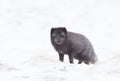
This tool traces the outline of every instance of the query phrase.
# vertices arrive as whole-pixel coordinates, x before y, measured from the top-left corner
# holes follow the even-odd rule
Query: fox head
[[[67,38],[67,31],[65,27],[59,27],[57,28],[51,28],[51,39],[55,44],[59,45],[64,44]]]

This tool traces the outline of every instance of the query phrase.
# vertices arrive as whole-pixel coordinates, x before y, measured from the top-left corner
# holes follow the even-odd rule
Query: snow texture
[[[120,81],[120,42],[120,0],[0,0],[0,81]],[[96,53],[98,57],[98,62],[93,65],[78,64],[76,59],[74,64],[69,64],[67,55],[65,58],[65,62],[59,62],[57,53],[52,46],[50,40],[50,29],[53,27],[57,27],[62,26],[66,27],[70,31],[80,33],[85,35],[92,43]]]

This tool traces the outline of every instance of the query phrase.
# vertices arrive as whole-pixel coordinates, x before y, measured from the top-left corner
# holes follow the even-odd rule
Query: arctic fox
[[[97,57],[95,53],[92,45],[88,39],[84,36],[81,34],[79,34],[67,31],[68,30],[64,27],[59,27],[55,28],[51,28],[51,42],[57,52],[58,52],[59,56],[59,60],[63,62],[64,60],[64,56],[66,53],[69,57],[69,61],[70,63],[74,63],[73,60],[73,58],[78,59],[79,62],[77,63],[79,64],[83,62],[86,64],[92,63],[93,64],[97,61]]]

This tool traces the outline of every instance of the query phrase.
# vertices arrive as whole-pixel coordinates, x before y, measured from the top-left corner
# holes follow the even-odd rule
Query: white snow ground
[[[120,1],[118,0],[0,0],[0,81],[120,81],[120,42]],[[78,65],[76,59],[74,64],[69,64],[67,56],[65,58],[65,62],[63,63],[59,62],[57,53],[52,46],[50,42],[50,31],[51,27],[56,27],[58,26],[65,26],[69,30],[75,32],[81,33],[88,37],[92,43],[95,49],[96,53],[98,57],[98,62],[94,65],[89,65],[82,64]]]

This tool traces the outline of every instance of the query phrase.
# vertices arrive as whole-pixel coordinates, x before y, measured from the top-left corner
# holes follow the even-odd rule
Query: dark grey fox
[[[83,62],[86,64],[93,63],[93,64],[97,61],[97,57],[94,51],[93,47],[88,39],[84,36],[80,34],[75,33],[67,31],[68,30],[64,27],[58,27],[56,28],[51,28],[51,42],[55,49],[59,54],[59,60],[63,62],[64,60],[64,54],[68,54],[69,58],[69,62],[71,63],[75,63],[73,62],[73,58],[74,58],[79,60],[78,64],[82,63]]]

